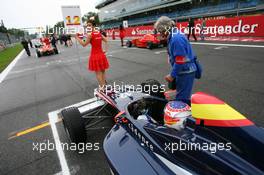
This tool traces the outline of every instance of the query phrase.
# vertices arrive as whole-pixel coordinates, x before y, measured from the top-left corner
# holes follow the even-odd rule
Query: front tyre
[[[59,53],[57,48],[54,48],[54,53],[57,54]]]
[[[147,44],[147,48],[151,50],[153,49],[154,44],[152,42],[148,42]]]
[[[128,40],[126,43],[127,48],[128,47],[132,47],[132,42]]]
[[[84,120],[81,115],[81,114],[78,109],[79,108],[74,107],[70,107],[61,111],[62,119],[64,127],[66,133],[70,139],[72,143],[78,144],[81,143],[85,143],[87,139],[86,131],[85,127]]]
[[[40,51],[36,50],[38,51],[36,51],[37,55],[38,58],[42,56],[41,55]]]

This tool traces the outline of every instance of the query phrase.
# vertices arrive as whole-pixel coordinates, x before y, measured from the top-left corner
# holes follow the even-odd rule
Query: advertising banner
[[[203,28],[203,32],[205,36],[216,37],[264,37],[264,15],[260,15],[256,16],[245,16],[228,18],[220,19],[213,19],[207,20],[205,21],[205,25]],[[135,37],[142,36],[149,33],[153,33],[153,25],[149,25],[145,26],[141,26],[131,27],[126,28],[126,37]],[[188,34],[189,30],[188,26],[188,22],[180,22],[175,26],[182,32]],[[196,35],[200,35],[202,27],[201,26],[202,21],[200,20],[196,20],[195,23],[195,33]],[[112,36],[113,30],[115,30],[115,35],[118,36],[119,34],[119,30],[117,29],[113,29],[111,30],[107,30],[108,36]]]

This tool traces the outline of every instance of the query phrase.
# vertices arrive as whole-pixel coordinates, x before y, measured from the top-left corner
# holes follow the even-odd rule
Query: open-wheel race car
[[[143,37],[130,40],[127,41],[126,44],[127,47],[131,47],[133,46],[141,48],[146,48],[151,49],[161,47],[163,47],[167,45],[167,41],[159,36],[157,36],[153,34],[147,34],[143,36]]]
[[[87,133],[91,129],[97,129],[96,125],[107,118],[111,118],[115,123],[104,139],[103,148],[112,173],[115,174],[127,175],[144,174],[151,175],[182,174],[252,174],[257,175],[264,174],[264,129],[256,125],[224,102],[213,96],[203,93],[197,93],[193,94],[191,107],[192,115],[187,118],[182,130],[176,130],[164,125],[164,108],[168,101],[161,92],[154,92],[149,94],[127,89],[108,93],[101,91],[95,90],[95,97],[86,103],[74,108],[68,108],[61,111],[61,115],[66,132],[73,143],[80,143],[88,141]],[[142,115],[148,116],[147,119],[142,119]]]
[[[38,57],[50,55],[57,54],[59,53],[57,48],[53,47],[50,42],[49,39],[50,38],[42,38],[37,42],[35,44],[37,58]]]

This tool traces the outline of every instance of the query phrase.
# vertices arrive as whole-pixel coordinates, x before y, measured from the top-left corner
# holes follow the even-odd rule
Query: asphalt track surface
[[[42,152],[33,149],[33,144],[40,143],[54,142],[52,131],[50,125],[17,137],[10,137],[20,131],[37,126],[44,122],[48,121],[48,112],[76,103],[89,99],[93,96],[93,90],[97,85],[95,77],[93,73],[87,71],[87,60],[90,47],[84,48],[75,45],[68,48],[59,45],[60,54],[52,56],[38,58],[34,55],[27,57],[25,53],[8,75],[4,81],[0,84],[0,175],[35,174],[61,174],[62,169],[60,163],[56,150],[46,150]],[[204,68],[204,73],[203,78],[195,83],[194,92],[201,91],[214,95],[225,101],[260,126],[264,126],[264,75],[264,48],[208,45],[203,45],[195,44],[193,47]],[[107,78],[109,83],[115,82],[119,83],[123,82],[127,84],[138,84],[143,81],[150,78],[154,78],[165,84],[163,77],[167,74],[170,68],[167,63],[166,48],[161,48],[152,50],[133,48],[121,48],[119,41],[109,41],[110,46],[108,56],[111,67],[107,72]],[[100,142],[100,147],[99,151],[87,151],[83,154],[79,154],[74,151],[64,151],[65,157],[71,174],[110,174],[102,149],[102,141],[107,131],[102,130],[91,134],[88,141],[92,143]],[[56,125],[58,130],[60,142],[68,143],[61,121]],[[261,45],[261,43],[234,43],[237,44],[256,44]],[[34,49],[30,49],[32,53],[35,53]]]

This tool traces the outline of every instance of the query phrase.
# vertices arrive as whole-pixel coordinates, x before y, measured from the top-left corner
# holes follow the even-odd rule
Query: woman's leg
[[[108,84],[106,78],[106,71],[105,70],[101,71],[103,72],[103,80],[105,83],[106,86]]]
[[[97,80],[99,84],[99,88],[102,88],[104,85],[104,83],[102,79],[102,72],[101,71],[97,71],[95,72]]]
[[[105,77],[105,71],[97,71],[95,72],[97,80],[99,84],[99,88],[102,89],[105,85],[106,84]]]
[[[123,38],[121,36],[121,45],[123,48]]]

